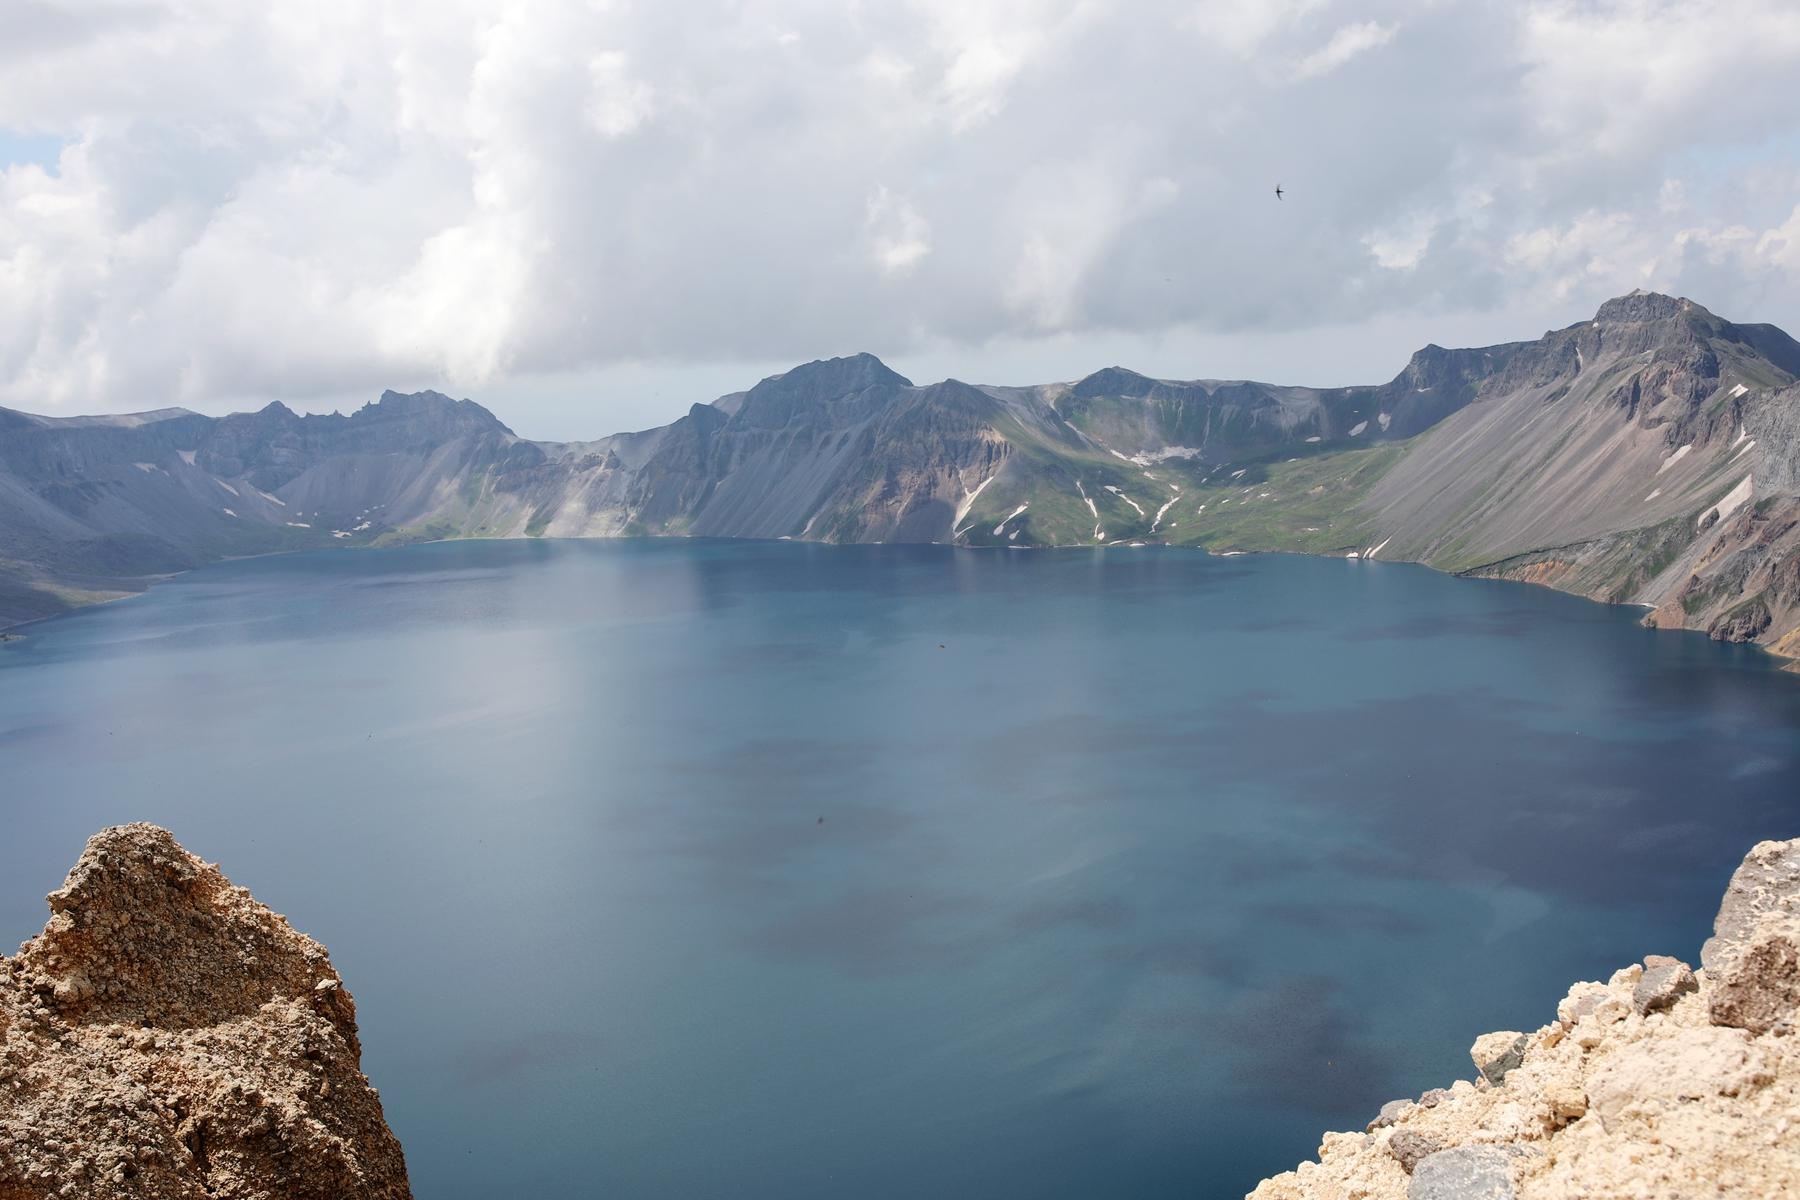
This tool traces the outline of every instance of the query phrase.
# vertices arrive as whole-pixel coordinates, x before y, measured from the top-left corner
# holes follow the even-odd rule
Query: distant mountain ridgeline
[[[1020,387],[911,383],[868,354],[810,363],[704,406],[661,428],[570,445],[525,441],[473,402],[390,392],[352,415],[299,416],[281,405],[216,419],[176,409],[117,417],[46,418],[0,409],[0,626],[140,589],[162,576],[225,557],[331,545],[383,545],[445,537],[711,536],[1020,547],[1176,544],[1222,551],[1278,550],[1419,561],[1449,571],[1531,580],[1596,598],[1652,606],[1651,620],[1800,655],[1800,347],[1773,326],[1730,324],[1687,300],[1640,292],[1605,303],[1594,318],[1527,342],[1458,351],[1426,346],[1386,385],[1315,390],[1239,381],[1161,381],[1113,367],[1073,383]]]

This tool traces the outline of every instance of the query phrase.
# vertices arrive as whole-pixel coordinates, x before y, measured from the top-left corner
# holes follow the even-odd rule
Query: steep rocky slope
[[[1028,387],[916,386],[867,354],[806,364],[650,430],[566,445],[523,441],[478,405],[433,394],[390,394],[350,416],[299,416],[278,405],[217,420],[172,410],[127,417],[53,420],[0,410],[0,625],[141,588],[160,575],[225,556],[307,546],[382,544],[437,537],[689,535],[1026,547],[1166,543],[1220,550],[1280,550],[1419,561],[1446,570],[1526,580],[1654,610],[1650,621],[1800,653],[1800,346],[1774,327],[1728,323],[1687,300],[1639,292],[1605,303],[1594,318],[1527,342],[1460,350],[1427,346],[1389,383],[1322,390],[1236,381],[1162,381],[1112,367],[1073,383]]]
[[[92,838],[62,887],[48,896],[53,915],[42,933],[0,964],[0,1200],[64,1198],[168,1200],[286,1197],[295,1200],[403,1200],[411,1196],[402,1150],[385,1123],[379,1099],[361,1070],[354,1004],[324,949],[183,848],[163,829],[141,824],[108,829]]]
[[[1413,558],[1439,567],[1544,583],[1604,600],[1652,605],[1657,624],[1704,629],[1731,640],[1762,640],[1787,651],[1800,620],[1800,387],[1800,346],[1769,326],[1734,326],[1686,300],[1642,293],[1606,303],[1593,320],[1547,336],[1481,389],[1478,400],[1425,433],[1365,501],[1391,557]]]
[[[139,590],[158,577],[227,557],[372,540],[379,525],[436,522],[443,535],[473,530],[463,498],[467,479],[493,465],[543,457],[478,406],[429,393],[409,397],[390,393],[354,414],[300,416],[279,404],[217,420],[176,409],[119,417],[56,419],[0,410],[0,625],[50,614],[76,604]]]
[[[1479,1037],[1471,1050],[1476,1077],[1384,1106],[1365,1131],[1325,1134],[1317,1160],[1265,1181],[1251,1193],[1253,1200],[1569,1200],[1577,1198],[1774,1197],[1800,1194],[1800,890],[1800,840],[1757,845],[1734,874],[1697,972],[1676,959],[1653,955],[1601,982],[1576,983],[1556,1007],[1554,1019],[1532,1033],[1498,1032]]]

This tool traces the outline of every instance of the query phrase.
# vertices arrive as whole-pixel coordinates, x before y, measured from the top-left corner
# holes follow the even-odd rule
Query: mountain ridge
[[[710,536],[1047,547],[1163,543],[1226,551],[1279,550],[1413,560],[1454,572],[1526,580],[1651,610],[1650,621],[1800,653],[1800,344],[1773,325],[1735,324],[1684,298],[1639,291],[1601,304],[1593,318],[1524,341],[1469,348],[1421,347],[1388,383],[1324,388],[1217,379],[1162,380],[1116,365],[1068,382],[1034,385],[916,384],[868,353],[804,363],[651,429],[565,444],[521,438],[483,405],[433,392],[387,393],[349,414],[298,415],[280,403],[218,419],[170,409],[100,418],[45,418],[0,411],[0,626],[146,587],[154,578],[219,558],[335,544],[374,545],[468,536]]]

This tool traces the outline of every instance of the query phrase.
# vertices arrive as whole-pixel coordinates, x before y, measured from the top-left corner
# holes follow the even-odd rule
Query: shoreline
[[[962,546],[937,541],[902,543],[862,542],[839,543],[789,537],[771,538],[731,537],[699,538],[686,534],[641,534],[628,536],[574,537],[507,535],[480,537],[423,538],[384,545],[323,546],[221,558],[194,568],[152,577],[144,589],[72,606],[62,612],[0,626],[0,643],[24,640],[25,636],[13,631],[147,593],[158,584],[218,564],[307,553],[404,549],[415,546],[461,542],[596,542],[710,540],[737,542],[799,543],[826,546],[885,545],[926,545],[970,551],[1027,550],[1049,551],[1162,549],[1167,550],[1194,550],[1219,559],[1252,555],[1279,555],[1326,560],[1339,559],[1338,553],[1272,549],[1212,550],[1204,546],[1161,543],[1136,543],[1109,545]],[[1453,572],[1411,559],[1367,559],[1357,556],[1352,561],[1417,566],[1449,577],[1538,587],[1610,608],[1638,608],[1649,614],[1659,607],[1642,602],[1602,600],[1540,581],[1476,575],[1480,567]],[[1761,652],[1781,671],[1800,675],[1800,656],[1778,653],[1772,646],[1755,641],[1731,642],[1712,638],[1701,628],[1649,626],[1640,622],[1640,626],[1657,633],[1694,633],[1723,645],[1745,646]]]

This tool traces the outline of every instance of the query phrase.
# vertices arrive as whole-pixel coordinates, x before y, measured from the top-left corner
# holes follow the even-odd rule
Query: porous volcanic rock
[[[1735,874],[1697,972],[1677,960],[1655,955],[1615,973],[1607,983],[1577,982],[1556,1007],[1556,1019],[1524,1037],[1501,1082],[1482,1077],[1425,1093],[1417,1105],[1387,1107],[1366,1133],[1324,1134],[1318,1160],[1264,1181],[1251,1193],[1252,1200],[1386,1200],[1491,1197],[1543,1200],[1714,1196],[1751,1197],[1800,1196],[1800,972],[1800,841],[1759,843]],[[1478,1038],[1472,1055],[1479,1067],[1511,1056],[1518,1034],[1507,1032]]]
[[[0,964],[0,1199],[271,1200],[402,1200],[411,1196],[401,1147],[385,1122],[378,1096],[361,1071],[354,1004],[324,950],[153,825],[108,828],[92,838],[63,886],[48,897],[53,914],[42,933]]]

